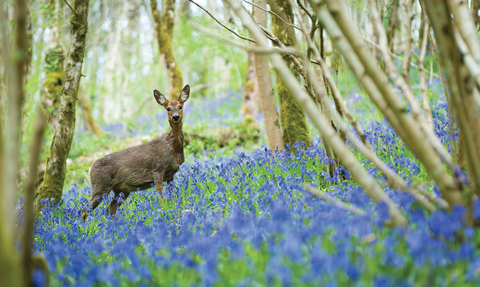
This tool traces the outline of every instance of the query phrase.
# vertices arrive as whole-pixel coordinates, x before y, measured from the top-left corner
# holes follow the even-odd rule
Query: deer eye
[[[179,106],[180,111],[182,108],[182,106]]]
[[[167,108],[167,111],[170,112],[172,110],[169,108]]]

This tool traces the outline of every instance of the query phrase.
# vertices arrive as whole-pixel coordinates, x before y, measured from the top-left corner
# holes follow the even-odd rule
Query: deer
[[[122,202],[127,199],[131,192],[148,189],[154,184],[159,196],[160,202],[164,202],[165,198],[163,192],[163,182],[172,182],[174,176],[179,169],[181,164],[185,161],[184,152],[184,137],[182,129],[183,105],[189,99],[190,87],[186,84],[177,100],[168,101],[165,96],[157,90],[153,92],[156,102],[165,108],[168,113],[168,121],[171,129],[169,133],[153,140],[127,149],[109,154],[95,161],[90,169],[91,193],[88,209],[83,210],[82,219],[85,223],[89,211],[93,211],[101,202],[104,194],[108,195],[113,190],[114,198],[109,206],[111,215],[115,215]],[[123,201],[119,199],[123,192]]]

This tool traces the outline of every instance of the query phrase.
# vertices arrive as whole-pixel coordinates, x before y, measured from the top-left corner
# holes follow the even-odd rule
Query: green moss
[[[50,73],[61,70],[59,68],[63,62],[65,58],[65,54],[63,48],[59,45],[57,45],[57,46],[48,50],[45,56],[46,68],[45,70],[47,74]]]
[[[280,118],[282,130],[282,138],[285,145],[288,144],[292,146],[297,142],[304,142],[307,147],[311,145],[311,140],[308,129],[305,113],[298,103],[296,102],[279,76],[277,76],[277,93],[279,97],[280,111]],[[284,23],[277,17],[273,17],[272,20],[273,28],[273,32],[280,41],[287,46],[293,45],[293,39],[290,39]],[[275,0],[275,2],[290,21],[293,19],[293,11],[291,6],[287,0]],[[290,60],[286,56],[284,59],[298,80],[300,79],[298,71],[295,70]]]

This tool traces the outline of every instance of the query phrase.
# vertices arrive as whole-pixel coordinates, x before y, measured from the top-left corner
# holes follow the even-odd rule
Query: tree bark
[[[244,115],[247,115],[253,118],[257,117],[259,113],[258,106],[258,100],[259,96],[258,85],[255,75],[254,62],[254,57],[253,52],[248,52],[248,58],[246,79],[242,109],[241,110]]]
[[[479,21],[479,17],[478,13],[480,8],[480,0],[473,0],[471,1],[472,5],[472,16],[474,23],[475,26],[478,30]]]
[[[403,77],[407,83],[410,83],[410,66],[412,50],[412,22],[414,19],[414,13],[413,6],[414,0],[408,0],[407,4],[406,5],[406,10],[408,17],[405,22],[405,28],[407,35],[407,39],[405,45],[404,54],[405,56],[402,69],[402,73]]]
[[[156,37],[160,53],[164,58],[167,71],[170,80],[171,88],[169,97],[172,101],[177,98],[183,88],[183,80],[181,71],[174,58],[172,44],[175,15],[174,6],[175,8],[175,0],[166,0],[163,18],[157,8],[157,0],[151,0],[150,4],[152,12],[153,22]]]
[[[10,47],[8,29],[8,19],[7,14],[4,9],[5,5],[4,1],[0,1],[0,31],[2,38],[3,45],[2,49],[4,62],[4,74],[5,80],[8,84],[7,96],[9,99],[9,107],[8,114],[10,118],[9,125],[4,127],[3,110],[3,106],[0,104],[0,205],[0,281],[2,285],[15,287],[22,286],[22,277],[20,261],[15,253],[14,238],[15,209],[16,201],[16,182],[18,167],[18,142],[19,144],[18,132],[15,137],[10,136],[12,131],[18,128],[17,124],[20,117],[21,109],[21,100],[16,99],[22,96],[23,86],[22,81],[23,77],[18,77],[17,69],[19,64],[14,62],[13,51]],[[18,12],[16,21],[17,25],[17,29],[25,29],[25,14],[23,13],[26,5],[25,1],[20,0],[16,2]],[[17,46],[17,50],[20,54],[19,62],[21,63],[24,50]],[[17,45],[22,43],[17,41]],[[17,109],[15,111],[9,108]]]
[[[59,43],[59,39],[52,37],[52,41],[50,44],[53,48],[48,49],[45,58],[45,73],[46,73],[41,92],[41,96],[42,104],[47,112],[46,116],[51,125],[55,127],[57,123],[58,108],[62,93],[64,76],[65,78],[64,63],[65,55],[64,50]]]
[[[38,200],[53,198],[56,203],[60,201],[64,184],[66,168],[66,162],[71,146],[75,124],[75,110],[77,97],[85,51],[85,45],[88,28],[88,0],[75,0],[73,6],[74,12],[71,18],[71,37],[72,41],[70,51],[66,63],[64,84],[62,94],[58,115],[58,123],[55,130],[47,160],[46,169],[44,177],[44,181],[40,189]],[[39,205],[40,210],[44,205]]]
[[[305,114],[302,108],[294,99],[281,77],[277,77],[277,92],[279,96],[280,108],[280,116],[282,131],[283,131],[282,138],[285,145],[289,145],[291,147],[297,142],[303,142],[307,148],[311,143],[311,139],[309,133]],[[272,17],[273,33],[285,46],[291,46],[296,44],[296,39],[292,38],[296,34],[289,32],[292,26],[285,27],[284,22],[277,17]],[[275,0],[276,5],[284,17],[283,21],[293,22],[293,10],[288,0]],[[284,56],[285,61],[294,74],[297,80],[300,80],[299,73],[295,68],[292,61],[288,56]]]
[[[37,171],[42,143],[45,124],[44,121],[44,116],[42,110],[38,107],[34,137],[30,149],[29,171],[27,183],[25,189],[23,207],[24,215],[23,220],[24,222],[22,238],[22,260],[24,275],[24,286],[32,286],[33,259],[32,252],[32,247],[33,243],[35,218],[33,202],[34,201],[35,185],[37,175]]]
[[[254,53],[255,70],[259,89],[260,98],[260,102],[263,114],[267,138],[269,147],[272,151],[276,149],[283,150],[284,148],[280,126],[279,117],[276,106],[275,101],[269,65],[267,56],[260,54]],[[264,27],[267,27],[267,13],[259,8],[254,7],[254,13],[256,21]],[[254,0],[254,3],[265,9],[266,7],[266,0]]]
[[[6,61],[6,65],[9,83],[7,87],[8,99],[8,126],[6,126],[6,138],[8,139],[5,144],[4,166],[9,168],[4,169],[4,175],[5,181],[3,181],[5,194],[2,200],[4,214],[1,215],[5,220],[7,238],[13,240],[13,235],[15,220],[15,208],[17,187],[17,181],[20,164],[20,154],[22,111],[24,96],[24,87],[23,83],[26,63],[28,45],[26,29],[27,7],[27,3],[22,0],[16,1],[16,12],[15,16],[16,26],[15,48],[11,50],[7,38],[4,38],[7,53]]]

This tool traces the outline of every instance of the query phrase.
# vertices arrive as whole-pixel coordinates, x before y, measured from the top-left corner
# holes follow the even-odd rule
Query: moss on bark
[[[72,41],[70,51],[66,63],[64,83],[60,102],[58,110],[58,124],[56,125],[54,134],[47,161],[43,184],[40,188],[38,198],[39,202],[43,199],[53,198],[55,202],[59,202],[61,198],[64,184],[66,169],[66,161],[70,150],[73,137],[75,122],[75,110],[82,66],[85,53],[85,44],[88,28],[88,0],[75,0],[73,8],[75,12],[72,16],[71,21],[71,37]],[[39,207],[40,209],[44,206],[40,203]]]
[[[282,134],[283,144],[292,146],[297,142],[303,142],[307,147],[311,145],[311,139],[309,133],[305,114],[303,110],[300,106],[294,99],[281,79],[277,75],[277,94],[279,95],[280,113],[280,120],[283,133]],[[285,27],[285,23],[277,17],[272,17],[273,31],[275,35],[284,45],[289,46],[293,45],[295,40],[290,37],[288,32],[290,27]],[[292,8],[288,0],[275,0],[279,10],[282,12],[284,20],[291,23],[294,18]],[[293,64],[287,56],[283,56],[285,61],[292,71],[297,79],[300,80],[299,74],[293,66]]]

